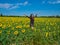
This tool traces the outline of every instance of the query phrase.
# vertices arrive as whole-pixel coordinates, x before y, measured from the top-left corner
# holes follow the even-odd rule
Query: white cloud
[[[17,3],[17,5],[23,5],[24,6],[29,4],[28,1],[23,2],[25,3]]]
[[[42,1],[42,4],[45,4],[45,1]]]
[[[53,4],[60,4],[60,0],[55,0],[57,1],[49,1],[46,3]]]
[[[0,3],[0,8],[10,9],[14,9],[20,7],[21,6],[25,6],[29,4],[28,1],[26,1],[22,3],[11,4],[9,3]]]
[[[16,6],[12,6],[11,8],[8,9],[13,9],[18,8],[18,5],[14,5]]]
[[[51,4],[55,4],[57,2],[53,2],[49,1],[46,3]]]
[[[3,3],[5,4],[0,3],[0,8],[8,8],[12,6],[14,4]]]
[[[11,7],[11,9],[16,8],[19,6],[16,4],[11,4],[7,3],[1,4],[0,2],[0,8],[10,9]]]
[[[57,3],[60,3],[60,0],[58,0]]]
[[[60,0],[50,1],[52,0],[48,1],[44,0],[46,1],[42,1],[42,4],[48,3],[49,4],[60,4]]]
[[[22,4],[25,5],[29,4],[28,3],[28,1],[26,1]]]

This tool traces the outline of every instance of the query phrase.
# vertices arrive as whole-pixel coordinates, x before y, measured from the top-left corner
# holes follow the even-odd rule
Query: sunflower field
[[[34,24],[34,28],[32,28],[34,29],[30,28],[30,19],[26,17],[22,18],[23,17],[0,17],[0,45],[60,45],[60,18],[35,18]]]

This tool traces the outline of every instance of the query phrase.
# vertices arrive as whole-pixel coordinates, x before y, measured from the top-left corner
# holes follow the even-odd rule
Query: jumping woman
[[[26,16],[30,19],[30,26],[33,30],[34,26],[34,15],[32,14],[30,14],[30,17]]]

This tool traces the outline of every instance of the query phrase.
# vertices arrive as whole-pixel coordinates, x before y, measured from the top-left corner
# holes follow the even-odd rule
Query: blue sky
[[[51,16],[56,15],[60,15],[60,0],[0,0],[0,13],[3,13],[5,15],[25,15],[23,14],[30,15],[31,13],[36,14],[38,14],[40,16],[45,16],[49,15],[47,16],[53,15]]]

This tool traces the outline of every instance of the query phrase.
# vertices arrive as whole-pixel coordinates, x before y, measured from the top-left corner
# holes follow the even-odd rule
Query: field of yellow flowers
[[[60,45],[60,18],[35,18],[34,24],[34,28],[32,30],[29,25],[30,23],[30,22],[29,18],[25,17],[26,18],[18,17],[0,17],[0,45]]]

